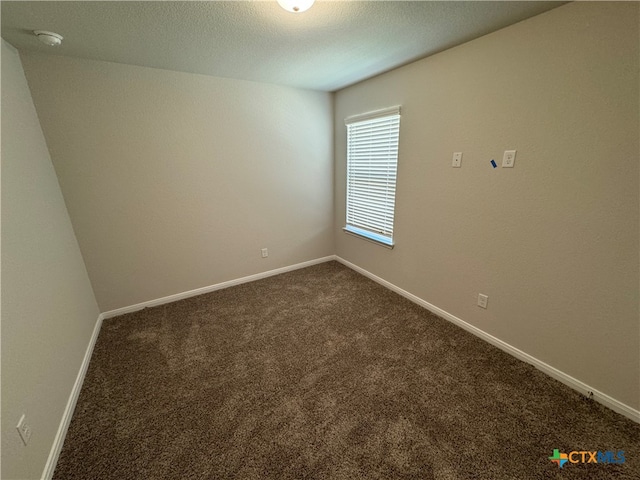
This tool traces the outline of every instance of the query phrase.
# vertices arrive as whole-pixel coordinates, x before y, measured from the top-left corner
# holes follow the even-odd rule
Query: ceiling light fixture
[[[57,33],[46,31],[37,30],[33,32],[41,42],[49,46],[57,46],[62,43],[63,37]]]
[[[295,13],[300,13],[305,11],[309,9],[313,4],[315,0],[277,0],[278,4],[284,9],[290,12]]]

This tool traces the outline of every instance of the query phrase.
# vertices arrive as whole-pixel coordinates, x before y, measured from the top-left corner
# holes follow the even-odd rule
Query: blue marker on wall
[[[494,169],[495,167],[496,169],[497,165],[494,159],[492,159],[490,163],[491,163]]]

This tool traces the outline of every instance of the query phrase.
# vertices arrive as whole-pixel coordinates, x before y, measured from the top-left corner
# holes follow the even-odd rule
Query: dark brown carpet
[[[529,366],[334,261],[104,321],[54,479],[514,479],[552,478],[640,479],[640,426],[592,401]],[[567,453],[573,450],[625,450],[625,464],[567,464],[561,469],[548,459],[556,448]]]

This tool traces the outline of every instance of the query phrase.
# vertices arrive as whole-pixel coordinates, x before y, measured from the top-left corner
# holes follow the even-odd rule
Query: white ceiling
[[[409,62],[441,51],[551,9],[567,2],[453,1],[318,1],[308,12],[294,14],[284,11],[274,0],[266,1],[149,1],[135,2],[71,1],[1,2],[2,37],[18,49],[218,76],[265,82],[317,90],[334,91]],[[49,47],[40,43],[31,32],[37,29],[53,31],[65,36],[61,47]]]

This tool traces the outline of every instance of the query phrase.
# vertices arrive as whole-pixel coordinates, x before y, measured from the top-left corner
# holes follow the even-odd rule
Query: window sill
[[[344,232],[350,235],[358,237],[389,249],[393,249],[394,245],[393,241],[384,236],[355,227],[350,226],[346,226],[342,228]]]

